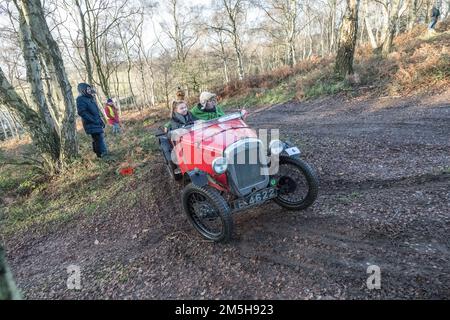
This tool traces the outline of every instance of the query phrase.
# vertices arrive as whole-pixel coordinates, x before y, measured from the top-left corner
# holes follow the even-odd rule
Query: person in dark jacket
[[[434,30],[435,25],[436,25],[440,15],[440,11],[438,7],[435,4],[432,8],[431,15],[431,22],[429,26],[429,29],[432,30],[432,29]]]
[[[182,100],[180,101],[174,101],[172,104],[171,120],[167,127],[168,131],[174,130],[190,125],[192,125],[197,118],[191,114],[192,113],[188,111],[188,107],[186,102]]]
[[[108,153],[106,144],[104,138],[104,131],[105,125],[94,97],[95,93],[96,93],[94,89],[91,85],[84,83],[80,83],[78,86],[79,95],[76,100],[76,103],[78,114],[82,119],[82,123],[86,134],[91,135],[93,141],[92,142],[93,150],[99,159]]]

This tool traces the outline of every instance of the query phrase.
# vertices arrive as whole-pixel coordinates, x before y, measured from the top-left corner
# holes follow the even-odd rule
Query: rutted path
[[[263,109],[248,119],[251,124],[260,128],[280,128],[282,136],[299,143],[307,160],[316,167],[321,179],[321,192],[315,205],[304,212],[289,213],[272,204],[240,214],[235,219],[235,240],[226,245],[209,243],[200,239],[181,212],[178,194],[160,163],[149,166],[146,180],[129,190],[137,199],[136,205],[128,212],[111,211],[95,218],[82,217],[44,236],[25,234],[8,241],[9,260],[20,287],[28,298],[272,298],[302,299],[383,298],[450,298],[450,91],[431,97],[359,99],[348,100],[340,96],[303,103],[291,103]],[[66,266],[73,263],[82,267],[82,291],[66,290]],[[382,281],[380,290],[368,290],[366,284],[368,264],[381,267]]]

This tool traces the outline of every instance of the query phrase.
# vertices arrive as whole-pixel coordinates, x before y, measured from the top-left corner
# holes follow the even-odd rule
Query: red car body
[[[191,223],[204,238],[215,241],[227,241],[231,238],[233,222],[231,214],[253,206],[272,201],[289,210],[299,210],[307,208],[316,200],[318,189],[318,180],[314,169],[300,157],[300,150],[290,143],[275,139],[266,147],[267,142],[259,139],[256,132],[244,122],[245,113],[235,113],[213,120],[196,122],[192,125],[164,133],[157,134],[168,171],[175,180],[183,181],[182,203],[183,209]],[[276,165],[277,170],[272,171],[271,165]]]
[[[222,191],[231,191],[228,181],[226,173],[220,174],[215,173],[212,169],[212,161],[215,159],[224,155],[224,151],[231,145],[243,139],[253,138],[258,139],[256,132],[247,125],[242,118],[242,114],[237,113],[205,122],[201,122],[191,127],[187,128],[178,129],[174,135],[173,142],[178,165],[182,175],[197,170],[208,173],[217,183],[209,180],[208,184]]]

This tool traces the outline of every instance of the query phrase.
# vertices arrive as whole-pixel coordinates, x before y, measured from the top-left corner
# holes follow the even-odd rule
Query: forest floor
[[[235,237],[229,244],[219,244],[203,241],[189,224],[180,207],[180,193],[169,177],[157,152],[139,167],[134,176],[120,178],[107,176],[103,179],[123,179],[119,188],[114,189],[105,185],[91,193],[106,197],[103,204],[96,206],[95,197],[86,196],[80,200],[91,205],[74,209],[67,221],[43,225],[31,224],[22,230],[5,233],[4,239],[9,263],[24,297],[32,299],[192,299],[371,299],[375,298],[450,299],[450,90],[441,93],[404,97],[372,97],[365,93],[353,98],[340,94],[307,102],[289,102],[256,110],[247,120],[256,128],[280,128],[281,136],[299,144],[305,159],[317,169],[321,183],[319,197],[311,208],[298,212],[288,212],[272,203],[235,216]],[[81,290],[68,290],[66,284],[69,264],[81,267]],[[366,285],[368,265],[379,265],[381,272],[381,289],[369,290]],[[75,189],[88,187],[92,177],[76,185],[49,185],[48,194],[70,194]],[[60,206],[61,211],[68,210],[71,198]],[[153,125],[146,134],[150,135]]]

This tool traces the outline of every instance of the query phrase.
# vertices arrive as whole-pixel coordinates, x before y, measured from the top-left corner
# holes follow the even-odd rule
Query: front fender
[[[188,172],[187,173],[192,183],[197,186],[200,187],[206,186],[208,183],[208,176],[206,172],[196,169],[193,170]]]
[[[280,155],[282,156],[294,158],[300,158],[301,156],[301,152],[300,148],[299,148],[289,141],[285,141],[284,144],[285,146],[283,151]]]

